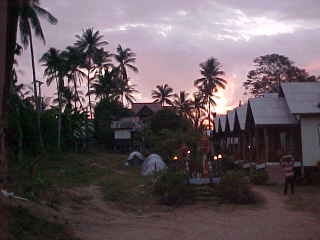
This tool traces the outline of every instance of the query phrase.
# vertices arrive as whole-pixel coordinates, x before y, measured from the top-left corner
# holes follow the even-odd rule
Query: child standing
[[[287,193],[288,186],[290,185],[291,190],[291,194],[294,194],[294,186],[295,182],[294,169],[294,157],[290,154],[286,154],[288,155],[283,155],[280,160],[280,163],[284,171],[285,179],[284,191],[284,195],[288,194]]]

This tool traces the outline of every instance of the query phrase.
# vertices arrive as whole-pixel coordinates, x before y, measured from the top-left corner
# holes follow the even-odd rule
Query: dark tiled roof
[[[143,107],[147,107],[154,113],[159,112],[157,111],[161,110],[161,104],[159,103],[133,103],[132,106],[132,111],[136,114],[138,114]]]

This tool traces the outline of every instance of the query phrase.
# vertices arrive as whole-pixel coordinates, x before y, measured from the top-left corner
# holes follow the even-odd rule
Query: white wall
[[[303,117],[302,115],[301,120],[301,136],[302,146],[303,160],[304,166],[315,166],[320,159],[320,138],[319,133],[320,135],[320,116],[314,117]]]
[[[130,139],[131,137],[131,131],[129,130],[115,130],[115,139]]]

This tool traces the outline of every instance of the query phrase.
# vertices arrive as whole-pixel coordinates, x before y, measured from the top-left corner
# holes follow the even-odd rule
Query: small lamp
[[[220,154],[218,154],[218,159],[222,159],[222,155]]]
[[[174,156],[173,159],[174,160],[178,160],[178,156]]]
[[[218,157],[216,155],[212,158],[215,160],[218,160]]]
[[[191,154],[191,151],[189,150],[186,152],[189,154]]]

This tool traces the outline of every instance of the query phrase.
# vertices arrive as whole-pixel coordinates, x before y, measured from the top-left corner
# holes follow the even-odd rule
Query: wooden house
[[[297,82],[292,82],[290,83],[285,83],[281,84],[281,90],[280,95],[285,99],[288,106],[290,112],[299,123],[299,133],[301,140],[302,162],[304,167],[315,167],[320,160],[320,82],[303,82],[305,83]]]
[[[238,147],[236,155],[236,160],[240,160],[241,162],[245,162],[249,160],[247,157],[248,147],[248,136],[245,126],[246,128],[246,118],[248,106],[248,104],[243,104],[235,109],[234,134],[238,135],[239,139]]]
[[[227,137],[227,151],[232,154],[235,154],[237,148],[238,140],[238,136],[236,132],[234,130],[235,119],[236,113],[235,115],[236,111],[235,109],[232,110],[227,112],[226,119],[226,130],[225,130]]]
[[[114,133],[114,150],[122,152],[128,152],[137,149],[137,145],[135,141],[135,135],[138,131],[142,129],[143,125],[143,123],[141,122],[139,117],[127,117],[121,119],[117,121],[113,121],[111,124],[111,128],[113,129]]]
[[[135,116],[131,117],[122,118],[117,121],[113,121],[111,124],[111,128],[113,129],[114,133],[114,142],[113,146],[116,151],[124,152],[128,152],[134,150],[141,150],[142,147],[140,142],[136,139],[137,132],[141,130],[152,116],[160,110],[162,109],[161,103],[132,103],[132,110]]]
[[[300,144],[300,138],[298,121],[296,119],[290,112],[287,104],[285,98],[277,96],[279,94],[266,94],[262,97],[250,99],[249,98],[246,119],[246,130],[249,137],[248,147],[249,149],[249,158],[255,162],[258,168],[267,166],[267,163],[279,162],[280,152],[293,151],[295,156],[300,159],[301,152],[299,148]]]
[[[227,124],[226,117],[228,116],[224,115],[220,115],[219,119],[219,123],[218,130],[221,135],[220,142],[220,146],[221,152],[226,152],[227,150],[227,142],[226,125]]]
[[[220,131],[218,130],[221,130],[220,123],[220,115],[216,115],[216,117],[214,119],[214,123],[213,138],[213,144],[214,154],[219,154],[217,153],[221,152],[221,147],[222,143],[223,133]]]

